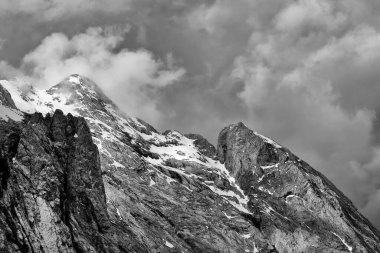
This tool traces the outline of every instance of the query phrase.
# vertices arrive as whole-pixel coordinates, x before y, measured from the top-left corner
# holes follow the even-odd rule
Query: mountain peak
[[[56,84],[58,85],[63,83],[70,84],[74,87],[86,87],[95,90],[96,92],[100,92],[103,93],[103,92],[99,86],[90,78],[83,75],[77,74],[72,74],[64,78],[60,83]]]
[[[81,76],[78,74],[73,74],[66,78],[67,80],[68,78],[68,81],[74,84],[81,84],[83,81],[82,76]]]
[[[233,124],[229,125],[222,130],[220,134],[221,135],[225,135],[235,133],[244,133],[252,135],[259,139],[261,141],[271,145],[276,148],[280,149],[283,147],[282,146],[273,140],[261,134],[250,129],[242,122],[240,122]]]
[[[94,81],[87,77],[77,74],[72,74],[64,79],[59,83],[55,85],[48,90],[50,93],[54,93],[60,92],[68,94],[73,95],[79,99],[86,99],[84,98],[91,99],[103,100],[108,103],[112,103],[110,99],[106,96],[102,90]]]
[[[4,102],[14,101],[14,105],[22,112],[30,113],[39,112],[45,115],[52,112],[57,109],[61,110],[66,114],[71,113],[74,115],[81,115],[80,111],[84,111],[103,110],[107,106],[114,110],[118,110],[117,106],[108,98],[95,82],[88,78],[77,74],[74,74],[67,77],[57,84],[46,90],[36,88],[30,85],[28,86],[25,85],[21,87],[12,81],[2,80],[1,84],[10,95],[11,96],[6,96],[6,92],[2,92]],[[11,98],[11,100],[5,98]]]

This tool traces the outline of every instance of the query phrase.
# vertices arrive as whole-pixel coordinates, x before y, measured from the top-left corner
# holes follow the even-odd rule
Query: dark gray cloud
[[[72,72],[88,75],[101,85],[105,91],[126,112],[144,119],[162,130],[175,128],[183,132],[199,132],[215,143],[217,133],[224,125],[243,120],[251,127],[285,145],[325,174],[344,191],[365,214],[379,227],[380,195],[380,100],[379,67],[380,59],[380,3],[376,0],[333,0],[238,0],[234,1],[220,0],[207,1],[133,0],[93,1],[91,5],[81,0],[60,1],[42,0],[18,1],[0,0],[0,75],[9,78],[16,75],[42,86],[50,86]]]

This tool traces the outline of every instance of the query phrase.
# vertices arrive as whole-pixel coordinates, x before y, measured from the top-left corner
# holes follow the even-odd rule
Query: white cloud
[[[131,1],[127,0],[112,0],[112,2],[103,0],[93,0],[89,1],[83,0],[67,0],[63,1],[57,0],[2,0],[0,3],[0,14],[23,13],[34,15],[36,18],[44,20],[53,20],[59,18],[68,18],[72,16],[87,12],[118,13],[129,10]]]
[[[282,31],[289,32],[294,32],[299,33],[292,36],[302,36],[301,33],[311,32],[315,29],[323,29],[327,31],[331,30],[333,31],[337,29],[346,24],[347,16],[342,13],[338,11],[335,13],[332,5],[328,1],[322,0],[299,0],[291,3],[278,14],[275,23],[276,28]]]
[[[171,61],[167,63],[155,58],[149,51],[143,50],[131,51],[124,49],[114,52],[115,48],[119,45],[128,29],[117,29],[113,27],[102,28],[94,27],[89,29],[84,33],[78,34],[71,38],[61,33],[55,33],[45,38],[40,45],[24,57],[22,67],[24,73],[28,73],[38,87],[48,87],[57,83],[70,74],[77,73],[93,79],[119,105],[132,115],[145,115],[153,120],[161,115],[155,108],[155,97],[150,96],[157,90],[180,80],[185,73],[184,69],[175,67]]]

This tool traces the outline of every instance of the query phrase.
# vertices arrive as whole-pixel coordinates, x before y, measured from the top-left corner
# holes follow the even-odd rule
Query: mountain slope
[[[46,91],[31,88],[17,89],[11,82],[1,81],[0,98],[3,113],[1,130],[5,128],[2,139],[18,136],[17,147],[8,155],[5,143],[1,149],[8,168],[3,174],[29,181],[23,189],[18,189],[15,181],[4,180],[12,187],[5,187],[1,202],[3,218],[0,223],[15,234],[25,231],[20,240],[9,239],[5,233],[0,247],[11,252],[25,249],[36,252],[379,252],[380,237],[378,232],[357,210],[351,202],[327,179],[285,148],[265,137],[253,132],[241,123],[226,127],[219,135],[217,149],[200,135],[192,134],[183,135],[177,131],[158,132],[150,125],[136,118],[125,116],[101,91],[90,79],[77,75],[73,75]],[[35,188],[34,182],[40,182],[46,192],[64,192],[52,197],[39,192],[32,192],[34,203],[8,189],[16,187],[21,195]],[[85,148],[77,147],[78,126],[70,122],[80,122],[89,128]],[[59,175],[65,172],[68,167],[75,178],[66,175],[51,187],[51,181],[44,171]],[[39,154],[49,157],[53,162],[43,165],[24,159]],[[98,147],[85,162],[76,153],[84,154],[93,143]],[[8,223],[6,208],[15,204],[14,212],[26,216],[13,215]],[[66,203],[67,208],[57,208],[51,203]],[[40,218],[32,221],[27,219],[29,212]],[[95,174],[86,175],[86,163]],[[45,235],[54,231],[54,242]],[[67,193],[67,184],[73,184],[70,188],[74,193]],[[50,149],[58,150],[58,155],[51,155]],[[83,193],[88,197],[74,201]],[[97,239],[91,238],[87,231],[93,232]],[[18,226],[9,226],[10,221]],[[23,206],[22,212],[16,204]],[[97,190],[93,192],[92,183]]]

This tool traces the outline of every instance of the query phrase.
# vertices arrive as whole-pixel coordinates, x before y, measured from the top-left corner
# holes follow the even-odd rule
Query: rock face
[[[2,252],[78,252],[101,251],[106,247],[102,242],[100,233],[110,226],[106,206],[104,186],[102,181],[98,151],[96,145],[92,141],[90,130],[83,118],[76,118],[70,115],[64,116],[62,111],[57,110],[53,116],[44,118],[41,114],[30,115],[21,123],[16,125],[2,122],[1,128],[3,131],[0,138],[3,142],[1,146],[1,162],[6,170],[2,176],[2,186],[3,192],[1,200],[0,227],[2,241],[0,248]]]
[[[334,250],[339,240],[346,246],[340,249],[355,252],[380,252],[379,237],[379,232],[359,213],[350,200],[346,197],[325,177],[289,151],[273,141],[261,136],[249,129],[241,122],[223,129],[219,136],[218,143],[218,157],[226,166],[231,175],[235,177],[237,183],[250,198],[249,207],[254,213],[266,213],[275,214],[268,217],[260,215],[260,227],[266,234],[270,234],[280,252],[329,252]]]
[[[194,145],[198,148],[200,153],[208,157],[215,158],[216,156],[216,148],[207,140],[202,136],[198,134],[185,134],[185,137],[190,138],[188,139],[194,140]]]
[[[185,135],[173,130],[160,133],[144,121],[123,115],[92,81],[78,75],[72,75],[62,82],[46,91],[32,89],[28,92],[18,90],[7,81],[0,82],[7,89],[0,89],[0,100],[5,112],[0,121],[0,252],[206,252],[380,252],[380,234],[357,210],[351,202],[327,179],[285,148],[265,137],[253,132],[241,123],[226,127],[220,134],[217,149],[200,135],[192,134]]]
[[[1,105],[3,105],[13,109],[17,109],[16,108],[15,104],[9,92],[0,85],[0,101]]]

